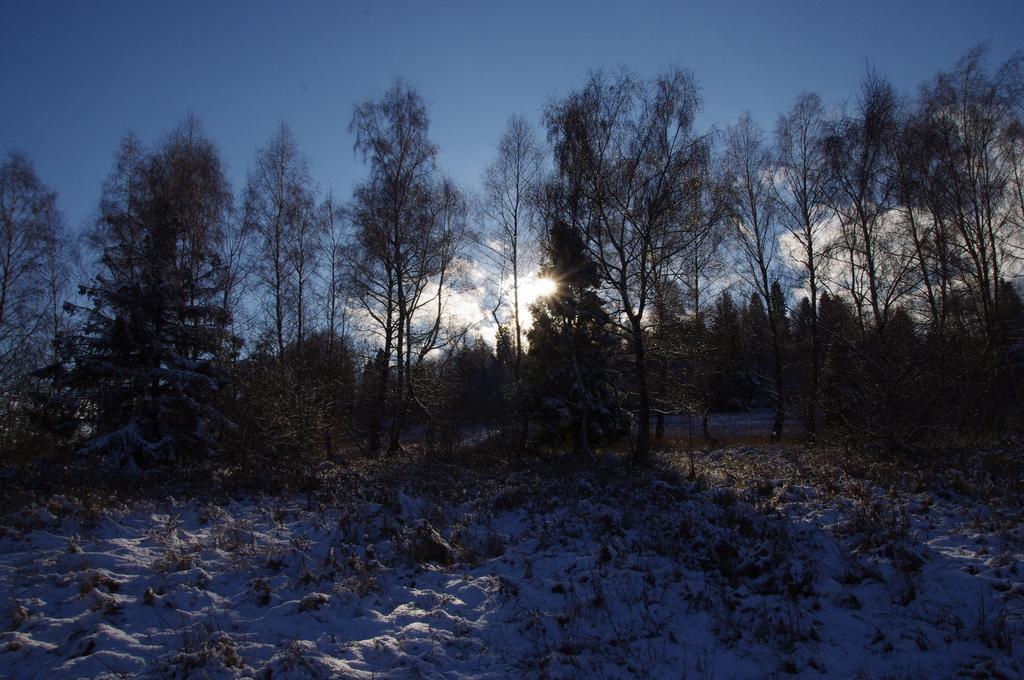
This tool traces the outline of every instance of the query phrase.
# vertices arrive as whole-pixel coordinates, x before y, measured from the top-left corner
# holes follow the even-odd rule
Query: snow
[[[608,455],[594,464],[554,460],[513,466],[493,461],[463,467],[429,460],[387,461],[337,470],[319,494],[234,499],[138,501],[92,516],[71,499],[59,498],[2,519],[0,545],[0,677],[251,677],[646,677],[1021,677],[1024,673],[1024,531],[1003,498],[980,499],[947,488],[901,491],[794,458],[792,452],[748,449],[699,456],[699,479],[688,480],[686,455],[664,454],[655,466],[641,470]]]

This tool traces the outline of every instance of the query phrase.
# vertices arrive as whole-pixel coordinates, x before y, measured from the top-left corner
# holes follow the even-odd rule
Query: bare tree
[[[703,313],[712,304],[724,277],[726,268],[725,255],[726,232],[720,215],[724,204],[709,185],[708,197],[700,202],[706,205],[703,219],[699,222],[690,242],[681,252],[675,265],[676,273],[681,282],[686,293],[686,307],[694,314]]]
[[[1013,130],[1019,126],[1021,106],[1024,102],[1024,55],[1016,54],[992,73],[985,67],[985,48],[978,47],[969,52],[950,73],[939,74],[923,92],[923,114],[932,133],[932,161],[938,169],[936,188],[944,208],[942,226],[950,224],[959,241],[959,270],[986,344],[993,400],[991,411],[998,419],[1005,411],[1006,381],[1010,376],[1003,325],[999,321],[1005,276],[1020,247],[1019,213],[1019,165],[1015,163]]]
[[[824,152],[826,121],[822,102],[816,94],[804,93],[799,96],[790,111],[778,119],[775,140],[775,179],[774,187],[779,220],[797,245],[790,256],[800,269],[807,288],[810,307],[810,369],[805,420],[805,427],[811,435],[815,433],[821,363],[821,344],[818,332],[819,262],[823,255],[826,237],[824,233],[831,212],[828,202],[828,170]]]
[[[951,223],[945,193],[943,173],[935,161],[940,136],[924,111],[915,111],[901,122],[893,157],[896,203],[895,209],[904,235],[908,240],[917,273],[917,283],[910,292],[916,293],[919,299],[923,298],[928,330],[942,343],[954,297],[957,253],[956,231]]]
[[[706,442],[714,441],[709,429],[712,376],[714,368],[713,353],[707,328],[708,312],[722,288],[729,284],[726,280],[728,255],[726,247],[729,226],[724,219],[727,195],[722,186],[711,178],[709,174],[695,204],[692,238],[674,263],[675,272],[685,296],[683,305],[689,312],[685,325],[684,341],[673,349],[689,364],[688,383],[683,386],[683,404],[687,412],[700,417],[702,434]]]
[[[772,382],[775,404],[772,439],[781,439],[785,416],[784,361],[782,334],[784,308],[772,290],[782,276],[783,264],[779,255],[779,222],[773,178],[774,168],[770,152],[759,129],[746,113],[738,123],[727,130],[723,154],[724,180],[730,194],[727,211],[733,227],[732,236],[736,247],[740,274],[763,304],[766,311],[773,364]]]
[[[392,356],[394,352],[397,326],[397,274],[387,227],[383,219],[383,197],[376,192],[371,182],[356,189],[352,202],[351,213],[355,231],[350,248],[346,251],[351,278],[350,284],[354,300],[366,330],[372,338],[371,347],[376,346],[373,364],[376,371],[376,391],[373,404],[369,409],[367,447],[372,453],[380,448],[381,422],[388,392]]]
[[[882,431],[870,434],[880,436],[889,451],[898,445],[897,413],[894,408],[899,380],[891,352],[890,326],[906,293],[913,286],[912,261],[900,236],[895,208],[897,195],[893,160],[900,108],[892,85],[874,73],[869,73],[864,80],[853,112],[832,123],[826,139],[826,153],[830,168],[831,203],[839,222],[840,232],[833,255],[846,271],[837,281],[853,301],[862,337],[860,353],[874,372],[871,382],[881,390],[872,407],[878,412],[874,422]]]
[[[1010,166],[1011,182],[1011,194],[1010,209],[1013,215],[1012,221],[1019,240],[1024,234],[1024,120],[1019,119],[1007,126],[1003,133],[1008,162]],[[1015,248],[1015,254],[1019,254],[1021,248]]]
[[[242,347],[246,322],[242,317],[244,306],[252,292],[254,259],[251,232],[252,224],[244,218],[239,219],[237,211],[232,211],[231,217],[225,225],[218,255],[223,265],[222,305],[230,317],[230,327],[225,326],[225,332],[229,334],[235,343],[233,354],[236,359]]]
[[[506,276],[511,289],[511,309],[513,337],[513,373],[518,407],[521,408],[523,396],[522,390],[523,330],[520,291],[521,276],[534,260],[537,250],[532,246],[539,231],[537,201],[537,193],[543,170],[543,153],[528,122],[521,116],[513,116],[508,122],[506,130],[498,144],[496,158],[484,172],[484,190],[482,209],[491,226],[484,239],[485,246],[495,260],[498,270],[499,297],[498,306],[502,305]],[[523,410],[519,426],[518,447],[521,451],[525,447],[529,428],[528,414]]]
[[[897,196],[894,178],[893,153],[898,125],[899,106],[892,85],[872,72],[865,78],[853,113],[842,117],[833,123],[826,139],[826,151],[830,168],[831,202],[841,227],[841,241],[849,274],[849,284],[845,286],[853,300],[863,332],[873,329],[883,336],[892,312],[907,289],[908,277],[907,260],[894,233],[894,211]]]
[[[0,392],[3,396],[3,419],[0,423],[2,442],[9,444],[13,436],[14,419],[25,407],[25,400],[16,395],[28,375],[47,361],[52,361],[54,343],[63,323],[62,305],[68,279],[64,258],[67,243],[64,237],[62,218],[56,206],[56,194],[40,181],[31,163],[25,155],[12,151],[0,166]]]
[[[145,226],[138,215],[146,191],[142,177],[146,154],[139,139],[132,133],[128,133],[122,139],[115,155],[113,167],[103,182],[101,197],[94,221],[84,233],[85,244],[101,268],[107,270],[110,276],[119,276],[124,278],[114,283],[122,285],[141,276],[142,272]]]
[[[282,123],[267,146],[257,152],[254,166],[249,175],[243,201],[243,219],[256,242],[254,272],[266,304],[265,312],[269,319],[277,356],[283,358],[288,344],[295,338],[300,342],[304,327],[306,284],[312,273],[307,261],[313,229],[313,197],[307,163],[300,154],[293,136],[287,126]]]
[[[299,192],[296,198],[296,217],[286,254],[289,267],[289,273],[293,281],[293,301],[295,322],[295,350],[297,361],[302,361],[303,344],[306,338],[311,320],[309,301],[314,292],[315,282],[319,269],[324,243],[324,230],[327,224],[318,213],[311,190]]]
[[[329,194],[320,205],[318,210],[323,238],[323,262],[320,271],[322,282],[320,301],[327,333],[328,353],[332,355],[336,339],[347,337],[348,304],[350,294],[346,263],[347,229],[347,217],[343,206],[339,205]]]
[[[468,237],[468,203],[462,191],[448,178],[443,178],[434,189],[432,196],[430,231],[422,241],[422,264],[413,278],[413,295],[408,296],[409,308],[404,314],[406,321],[405,337],[407,345],[403,353],[407,363],[405,370],[408,401],[417,405],[426,415],[433,426],[435,413],[427,401],[420,399],[417,390],[417,377],[424,362],[432,353],[439,352],[449,361],[452,352],[465,337],[469,327],[461,327],[446,315],[446,306],[452,294],[458,289],[464,270],[461,256]],[[391,444],[393,448],[399,445],[395,431]]]
[[[436,164],[437,148],[428,138],[429,120],[421,96],[400,79],[381,97],[356,106],[349,129],[356,134],[355,148],[370,165],[370,177],[356,189],[351,213],[356,231],[352,255],[354,293],[383,346],[378,357],[379,385],[368,438],[370,451],[379,448],[380,419],[389,387],[393,356],[394,378],[389,450],[399,450],[405,411],[416,395],[412,375],[416,364],[445,341],[442,332],[445,304],[465,233],[466,203],[460,192],[447,180],[440,179]]]
[[[600,72],[593,74],[584,88],[548,108],[546,117],[549,138],[554,145],[558,170],[582,199],[581,223],[590,255],[597,263],[603,284],[616,306],[613,318],[631,350],[637,400],[638,430],[634,455],[640,461],[649,456],[651,399],[648,381],[647,313],[656,290],[655,279],[664,261],[674,259],[692,237],[690,226],[681,216],[695,199],[709,154],[707,139],[695,135],[692,128],[701,99],[691,74],[675,68],[651,81],[642,81],[624,71],[612,77]]]
[[[56,194],[39,180],[31,163],[22,153],[10,153],[0,168],[0,258],[0,330],[5,358],[12,352],[27,348],[26,343],[40,339],[39,330],[51,330],[53,303],[48,297],[50,268],[60,243],[62,220],[56,205]]]

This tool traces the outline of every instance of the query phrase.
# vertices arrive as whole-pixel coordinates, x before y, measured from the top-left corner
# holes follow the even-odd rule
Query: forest
[[[1022,306],[1017,286],[1024,224],[1024,135],[1019,58],[990,70],[978,49],[905,99],[880,74],[869,72],[849,100],[832,108],[811,92],[800,96],[767,132],[746,116],[721,130],[697,131],[700,91],[692,74],[675,68],[647,81],[625,70],[593,73],[578,90],[547,104],[540,132],[523,116],[511,117],[476,196],[454,185],[437,164],[426,105],[414,87],[400,80],[355,109],[348,128],[367,175],[345,200],[321,194],[286,123],[255,153],[246,184],[236,195],[224,177],[215,144],[191,116],[151,147],[127,134],[117,150],[90,229],[77,241],[62,224],[54,196],[22,153],[10,152],[2,168],[3,259],[1,297],[4,459],[11,465],[79,464],[135,472],[258,461],[260,473],[293,474],[336,455],[398,451],[405,442],[449,451],[471,434],[495,435],[514,455],[539,446],[590,455],[597,446],[627,447],[643,462],[663,436],[667,415],[695,417],[704,444],[715,440],[707,425],[711,411],[771,407],[770,439],[781,440],[789,417],[801,439],[870,448],[888,456],[951,440],[1013,437],[1019,422]],[[487,319],[468,319],[450,309],[471,286]],[[480,328],[492,320],[497,333],[485,338]]]
[[[28,677],[48,669],[68,678],[157,672],[179,677],[491,676],[712,677],[1017,677],[1024,672],[1024,461],[1020,439],[1024,422],[1024,55],[994,65],[981,46],[905,94],[872,67],[841,102],[804,92],[767,128],[748,115],[703,129],[698,76],[675,66],[650,77],[622,68],[593,71],[531,116],[512,114],[475,189],[459,186],[440,164],[428,102],[401,77],[351,110],[346,136],[365,171],[349,195],[323,189],[285,121],[254,151],[243,186],[230,186],[215,141],[192,113],[159,140],[123,136],[86,229],[71,230],[28,154],[12,149],[0,165],[0,475],[3,481],[0,677]],[[148,621],[150,606],[177,616],[158,634]],[[407,617],[434,622],[424,634]]]

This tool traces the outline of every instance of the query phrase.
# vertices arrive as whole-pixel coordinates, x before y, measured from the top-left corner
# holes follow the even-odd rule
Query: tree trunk
[[[374,406],[372,410],[369,427],[367,448],[372,454],[380,450],[381,438],[381,414],[385,406],[389,373],[389,365],[390,347],[379,359],[378,376],[379,384]]]
[[[388,308],[386,320],[385,343],[384,349],[378,356],[378,376],[379,384],[374,406],[371,413],[368,436],[368,452],[375,453],[380,449],[381,439],[381,415],[384,411],[386,401],[390,368],[390,359],[392,348],[392,327],[393,315],[389,293]]]
[[[775,411],[771,436],[772,441],[780,441],[782,437],[785,415],[783,369],[783,350],[780,330],[779,326],[782,321],[776,312],[774,295],[766,296],[767,311],[771,335],[774,364]]]
[[[773,441],[780,441],[782,437],[785,414],[783,392],[783,378],[781,349],[776,342],[775,357],[775,367],[776,405],[772,433],[771,437]]]
[[[514,242],[512,267],[513,275],[513,292],[515,339],[514,377],[516,385],[516,408],[520,413],[520,427],[517,439],[517,450],[521,455],[525,450],[528,442],[530,418],[525,406],[525,397],[522,379],[522,360],[523,356],[522,343],[522,328],[519,309],[518,250]]]
[[[632,323],[634,350],[634,365],[636,373],[638,397],[638,428],[636,446],[634,453],[634,460],[638,462],[646,462],[650,455],[650,398],[646,367],[645,354],[642,331],[639,320],[635,319]]]
[[[406,320],[405,299],[400,282],[398,294],[398,334],[396,340],[396,364],[397,370],[396,379],[395,400],[390,431],[389,453],[397,452],[400,448],[400,438],[405,399],[406,362],[404,356],[406,349],[405,344]]]
[[[811,370],[806,421],[805,425],[807,432],[813,440],[816,434],[816,420],[818,401],[820,362],[820,342],[818,332],[817,287],[816,273],[813,258],[813,250],[809,250],[809,283],[811,299]]]
[[[529,436],[530,418],[529,414],[522,406],[523,401],[521,396],[520,398],[520,408],[523,409],[521,414],[520,427],[518,434],[518,443],[517,441],[518,451],[521,453],[525,451],[527,446]]]
[[[594,457],[589,441],[589,435],[588,431],[589,425],[589,412],[583,411],[579,419],[576,434],[576,449],[577,455],[593,461]]]

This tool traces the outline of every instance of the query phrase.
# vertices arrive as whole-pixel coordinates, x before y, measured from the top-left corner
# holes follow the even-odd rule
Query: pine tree
[[[772,284],[769,297],[770,307],[769,321],[770,325],[770,334],[769,338],[772,358],[772,394],[775,410],[772,434],[773,439],[780,440],[786,415],[788,359],[791,342],[790,320],[787,315],[785,296],[779,281],[775,280]]]
[[[826,426],[843,430],[849,435],[862,433],[859,423],[860,416],[869,406],[863,392],[864,379],[861,362],[857,361],[856,347],[860,336],[859,327],[854,312],[848,302],[840,297],[823,293],[819,305],[819,331],[823,339],[823,357],[821,384],[821,406]]]
[[[820,367],[814,353],[816,344],[821,342],[816,339],[817,329],[817,321],[815,317],[816,306],[812,306],[810,299],[806,296],[801,298],[794,311],[792,323],[793,377],[796,384],[794,392],[800,395],[800,403],[805,430],[811,435],[815,434],[818,408],[817,400],[818,388],[817,381],[820,376]]]
[[[689,413],[700,418],[701,431],[706,441],[712,440],[709,428],[709,419],[718,377],[714,351],[705,312],[698,312],[681,321],[679,331],[679,347],[684,358],[683,378],[684,382],[682,393],[684,406]]]
[[[221,379],[219,368],[234,340],[227,330],[229,319],[223,304],[224,269],[216,253],[231,204],[231,195],[213,144],[202,135],[198,122],[190,117],[153,153],[141,154],[135,141],[127,142],[105,188],[100,217],[90,239],[100,250],[99,272],[92,283],[81,288],[81,294],[90,300],[81,331],[68,338],[71,390],[76,395],[79,412],[87,415],[92,436],[80,453],[98,455],[108,462],[130,467],[201,458],[212,451],[218,429],[226,423],[215,405]]]
[[[591,457],[593,444],[613,439],[624,433],[627,423],[619,404],[610,371],[609,357],[616,345],[609,318],[596,291],[598,278],[595,266],[587,257],[582,239],[575,228],[561,220],[551,223],[545,248],[545,263],[540,275],[556,282],[556,291],[530,306],[534,324],[528,332],[529,352],[526,363],[526,379],[534,410],[541,429],[554,438],[570,438],[575,453]]]
[[[744,341],[747,337],[746,319],[748,315],[744,313],[742,319],[740,310],[736,305],[728,292],[723,292],[712,312],[708,336],[712,369],[710,377],[710,406],[720,408],[729,408],[740,402],[744,402],[749,399],[748,374],[744,366],[744,358],[750,355],[745,350]]]
[[[495,342],[495,355],[497,366],[497,377],[501,389],[503,401],[507,402],[513,400],[518,389],[515,379],[515,371],[516,353],[515,344],[509,324],[503,323],[497,327]]]

